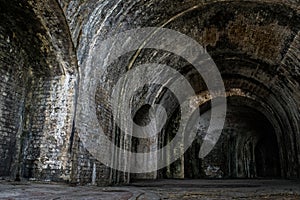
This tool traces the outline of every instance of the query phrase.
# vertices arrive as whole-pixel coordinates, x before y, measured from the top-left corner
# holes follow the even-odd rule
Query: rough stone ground
[[[166,199],[300,199],[300,181],[286,180],[240,180],[169,180],[143,181],[137,182],[124,186],[107,187],[85,186],[80,186],[74,187],[62,184],[49,183],[19,182],[0,181],[0,199],[5,199],[9,200],[18,199],[50,199],[54,200],[63,199],[118,199],[122,200],[133,199],[143,200]]]

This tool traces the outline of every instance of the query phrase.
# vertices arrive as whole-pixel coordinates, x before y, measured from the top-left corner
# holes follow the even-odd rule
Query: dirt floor
[[[91,199],[123,200],[132,199],[136,200],[176,199],[184,200],[195,199],[258,199],[300,199],[300,181],[286,180],[245,180],[239,179],[237,180],[167,180],[143,181],[135,182],[129,185],[123,186],[107,187],[85,186],[79,186],[73,187],[65,184],[26,182],[18,182],[0,181],[0,199],[5,199],[9,200],[18,199],[50,199],[54,200],[63,199]]]

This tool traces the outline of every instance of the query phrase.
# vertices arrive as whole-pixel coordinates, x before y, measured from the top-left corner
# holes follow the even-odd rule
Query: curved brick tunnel
[[[100,185],[129,182],[138,179],[179,178],[205,178],[209,177],[236,178],[273,177],[296,178],[300,177],[300,55],[300,17],[299,2],[295,0],[220,1],[216,0],[206,1],[167,1],[124,1],[120,0],[100,1],[32,1],[20,2],[16,0],[7,2],[1,0],[0,49],[1,90],[0,125],[0,176],[31,178],[41,180],[66,181],[81,184],[91,183]],[[159,148],[168,143],[178,128],[180,113],[178,109],[179,103],[171,92],[153,84],[138,89],[132,99],[132,118],[137,124],[144,125],[149,122],[148,112],[151,105],[158,102],[166,108],[168,120],[157,140],[139,139],[125,135],[115,124],[110,100],[114,86],[123,75],[143,63],[159,63],[171,66],[182,74],[190,83],[200,101],[199,107],[203,115],[203,122],[199,128],[197,139],[180,159],[166,167],[155,172],[140,174],[132,174],[115,170],[105,166],[85,148],[79,136],[82,130],[77,128],[78,118],[84,116],[88,120],[92,115],[80,107],[86,102],[77,102],[82,95],[80,88],[86,89],[93,88],[97,119],[105,134],[118,146],[133,151],[148,151],[153,148]],[[95,40],[104,40],[123,31],[142,27],[159,27],[168,28],[182,33],[192,38],[204,47],[217,65],[224,81],[228,105],[225,125],[220,139],[211,153],[203,159],[197,158],[210,115],[210,101],[204,81],[187,61],[169,52],[152,49],[145,49],[139,52],[129,52],[107,67],[89,65],[90,55],[97,54],[101,57],[111,56],[97,50],[94,45]],[[94,82],[89,75],[94,67],[101,68],[102,75]],[[108,152],[114,162],[123,164],[124,159],[114,152]],[[109,144],[94,148],[98,150],[110,148]],[[134,75],[142,78],[143,73]],[[172,149],[164,155],[172,154]],[[162,74],[155,74],[158,79]]]

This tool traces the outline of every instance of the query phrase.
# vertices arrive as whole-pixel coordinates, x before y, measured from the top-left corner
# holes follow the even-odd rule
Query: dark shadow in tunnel
[[[279,155],[279,151],[277,141],[273,134],[271,134],[267,132],[264,136],[258,143],[255,148],[256,168],[256,173],[257,177],[268,177],[272,178],[276,177],[280,177],[280,168]]]
[[[200,148],[207,129],[209,124],[203,124],[199,124],[197,136],[192,144],[185,153],[183,158],[176,161],[163,169],[159,170],[159,178],[185,178],[189,179],[210,178],[277,178],[281,177],[280,171],[279,148],[274,128],[266,116],[255,109],[238,103],[233,103],[229,101],[227,117],[225,123],[221,136],[216,145],[209,155],[202,159],[198,157]],[[169,141],[178,126],[180,118],[174,113],[165,130],[164,146]],[[201,110],[201,117],[208,123],[210,118],[210,103],[206,103]],[[183,162],[185,166],[181,166]]]

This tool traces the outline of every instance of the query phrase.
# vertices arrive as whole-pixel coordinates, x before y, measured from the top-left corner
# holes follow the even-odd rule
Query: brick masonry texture
[[[133,180],[144,179],[176,178],[246,178],[267,177],[300,178],[300,13],[298,0],[265,0],[245,1],[209,0],[205,1],[189,0],[185,1],[175,0],[136,0],[130,1],[118,0],[90,1],[74,0],[44,0],[10,1],[0,0],[0,176],[12,179],[65,182],[82,185],[104,185],[128,183]],[[108,167],[95,158],[86,148],[80,135],[89,132],[77,127],[79,115],[89,121],[95,115],[107,138],[121,148],[133,151],[147,151],[164,146],[173,138],[181,118],[177,101],[171,92],[157,85],[149,85],[139,89],[132,98],[132,118],[138,124],[147,124],[149,120],[149,106],[159,103],[166,109],[168,116],[167,123],[155,139],[138,139],[124,134],[113,120],[112,106],[110,101],[114,85],[129,70],[145,63],[159,63],[171,66],[182,74],[190,83],[196,93],[192,100],[198,104],[204,119],[197,126],[197,139],[180,159],[166,167],[155,172],[140,174],[125,173]],[[163,27],[178,31],[192,38],[204,47],[214,60],[223,78],[228,102],[227,117],[222,135],[213,151],[204,159],[198,159],[198,153],[207,129],[210,117],[210,98],[203,80],[193,67],[181,58],[169,52],[150,49],[145,49],[139,52],[130,52],[122,56],[109,66],[88,65],[92,54],[100,57],[111,56],[109,51],[107,56],[102,52],[95,52],[94,39],[103,40],[120,32],[140,27]],[[129,161],[112,150],[110,144],[95,145],[93,150],[110,155],[113,162],[130,169]],[[84,95],[80,89],[87,92],[96,91],[90,98],[96,102],[95,113],[81,109],[87,102],[77,102]],[[103,72],[101,78],[91,73],[98,67]],[[177,150],[170,150],[164,155],[167,159]],[[154,74],[157,80],[161,80],[161,74]],[[135,74],[137,78],[145,74]]]

